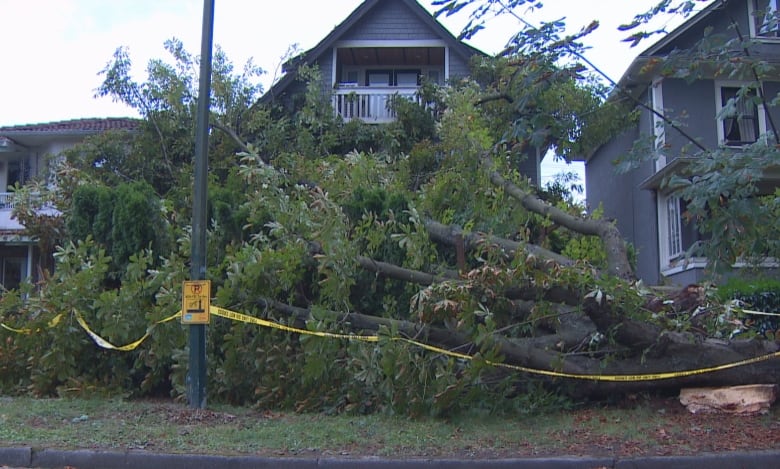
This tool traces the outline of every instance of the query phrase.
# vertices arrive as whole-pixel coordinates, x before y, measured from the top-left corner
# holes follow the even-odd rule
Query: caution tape
[[[295,333],[317,336],[318,337],[343,339],[370,342],[379,342],[379,336],[368,336],[353,334],[345,334],[316,331],[307,330],[284,325],[243,314],[211,305],[210,314],[233,320],[262,326]]]
[[[0,323],[0,327],[14,333],[23,334],[29,334],[33,332],[33,330],[28,328],[14,328],[3,323]],[[55,327],[61,320],[63,314],[58,314],[47,323],[47,327],[50,328]]]
[[[558,378],[611,382],[633,382],[661,380],[686,377],[726,370],[757,363],[780,357],[780,351],[769,354],[705,368],[670,372],[639,374],[601,375],[582,374],[540,369],[504,363],[483,358],[484,364],[526,373]],[[303,329],[285,325],[240,313],[211,305],[210,314],[232,320],[299,334],[327,338],[341,339],[375,343],[380,341],[380,337],[376,335],[345,334]],[[74,310],[74,314],[78,323],[99,347],[120,351],[131,351],[135,349],[149,337],[156,326],[173,320],[181,315],[181,311],[152,324],[140,339],[122,346],[113,345],[91,330],[81,314]],[[478,359],[472,355],[452,351],[404,337],[390,337],[389,340],[405,342],[425,350],[447,356],[469,361]],[[28,334],[33,332],[29,329],[17,329],[0,323],[3,328],[13,332]],[[49,322],[49,327],[53,327],[60,322],[63,314],[59,314]]]
[[[725,364],[704,368],[672,372],[641,374],[601,375],[579,374],[532,368],[484,359],[485,364],[531,374],[560,378],[612,382],[631,382],[661,380],[691,376],[715,372],[757,363],[775,358],[780,358],[780,352],[773,353]],[[312,331],[283,325],[232,311],[219,307],[211,306],[211,314],[229,319],[301,334],[312,335],[322,337],[364,341],[365,342],[379,342],[379,336],[370,336]],[[474,356],[445,349],[404,337],[393,337],[389,340],[405,342],[429,351],[452,357],[470,361],[475,360]]]
[[[181,315],[181,311],[179,311],[173,315],[155,322],[147,328],[146,332],[140,339],[122,346],[115,346],[92,331],[80,313],[74,310],[74,314],[78,323],[94,341],[100,347],[111,350],[124,351],[131,351],[135,349],[150,336],[154,328],[158,325],[175,319]]]

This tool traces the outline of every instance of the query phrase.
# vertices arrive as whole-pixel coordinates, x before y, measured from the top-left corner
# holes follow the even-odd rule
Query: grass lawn
[[[670,454],[681,455],[700,452],[766,449],[780,449],[780,440],[775,436],[780,429],[780,411],[775,407],[769,414],[755,416],[691,415],[673,398],[639,398],[619,406],[607,407],[598,406],[517,418],[471,415],[448,419],[411,419],[385,415],[343,415],[301,414],[216,405],[205,410],[191,409],[185,404],[158,400],[129,401],[118,399],[37,399],[22,397],[0,397],[0,446],[30,446],[38,448],[126,450],[135,449],[163,452],[203,453],[233,455],[304,456],[464,457],[492,458],[560,455],[626,456]]]

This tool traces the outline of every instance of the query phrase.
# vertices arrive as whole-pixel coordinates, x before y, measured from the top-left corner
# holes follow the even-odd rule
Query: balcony
[[[418,87],[378,86],[364,87],[343,85],[334,91],[332,98],[332,105],[335,113],[340,116],[346,121],[357,119],[367,123],[377,124],[394,122],[396,116],[390,105],[396,96],[405,98],[415,102],[419,101],[417,94]]]
[[[11,210],[15,208],[17,195],[12,192],[0,192],[0,210]]]

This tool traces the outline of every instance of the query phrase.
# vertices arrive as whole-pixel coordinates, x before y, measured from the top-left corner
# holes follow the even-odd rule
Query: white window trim
[[[658,78],[652,81],[651,90],[652,109],[664,116],[664,111],[662,78]],[[665,120],[654,112],[652,116],[653,130],[655,141],[654,141],[656,150],[665,146]],[[665,154],[659,152],[659,156],[655,163],[655,172],[660,171],[667,163]]]
[[[747,0],[748,7],[749,30],[751,38],[756,39],[761,41],[774,42],[780,41],[780,37],[774,36],[766,36],[760,35],[756,28],[756,16],[755,18],[756,11],[755,0]],[[769,0],[769,8],[773,8],[777,11],[780,10],[780,0]]]
[[[661,269],[661,274],[666,277],[689,270],[706,268],[707,264],[706,258],[699,257],[695,257],[690,259],[681,259],[675,262],[674,265],[668,265],[664,268]],[[758,267],[765,268],[776,268],[780,267],[780,263],[777,259],[769,258],[759,264]],[[738,261],[731,266],[734,268],[739,269],[753,266],[742,261]]]
[[[722,97],[722,88],[740,88],[746,85],[746,82],[738,81],[715,81],[715,92],[716,110],[715,117],[718,142],[719,146],[724,147],[736,148],[736,145],[726,145],[722,119],[718,118],[723,108]],[[763,104],[757,105],[758,123],[758,132],[757,141],[765,137],[767,130],[767,123],[765,109]]]
[[[684,255],[684,251],[682,247],[682,222],[680,208],[679,198],[670,195],[666,195],[659,193],[657,199],[658,235],[659,263],[659,269],[663,272],[673,267],[673,264],[677,261]],[[676,228],[676,236],[678,240],[677,249],[673,253],[670,244],[671,244],[670,229]],[[676,203],[675,220],[670,220],[669,203]]]
[[[661,274],[666,277],[689,270],[700,269],[706,268],[707,264],[706,259],[697,257],[696,258],[686,259],[681,259],[674,263],[674,265],[668,265],[661,269]]]

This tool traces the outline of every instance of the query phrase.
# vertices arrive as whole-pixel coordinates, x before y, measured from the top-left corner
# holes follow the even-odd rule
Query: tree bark
[[[651,329],[635,331],[632,327],[620,338],[627,341],[638,339],[645,345],[655,333],[662,345],[656,350],[663,353],[643,354],[637,352],[641,344],[633,344],[622,357],[604,361],[598,351],[588,354],[568,355],[561,350],[586,340],[590,334],[584,330],[590,323],[574,318],[572,324],[557,334],[544,337],[512,339],[497,336],[495,340],[503,359],[502,365],[496,365],[497,371],[517,372],[520,380],[524,374],[510,366],[529,368],[524,373],[540,374],[562,390],[576,397],[600,397],[619,393],[703,386],[724,386],[761,383],[780,384],[780,369],[775,358],[752,364],[711,372],[696,373],[685,376],[687,371],[703,369],[779,352],[780,345],[774,342],[757,340],[741,341],[691,340],[690,336]],[[381,325],[397,331],[400,336],[463,354],[473,355],[480,348],[463,333],[441,327],[356,313],[344,313],[329,311],[334,321],[355,333],[376,332]],[[269,299],[259,299],[258,304],[294,319],[301,325],[310,317],[309,309],[292,306]],[[645,375],[656,375],[683,371],[681,376],[667,376],[660,379],[638,379]],[[579,375],[575,378],[550,376],[549,371]],[[599,305],[593,299],[591,309],[600,309]],[[595,317],[607,313],[590,310]],[[636,380],[626,377],[640,375]]]
[[[566,257],[536,245],[528,243],[522,243],[494,236],[476,232],[464,233],[461,228],[451,225],[445,225],[433,220],[425,220],[425,227],[431,239],[436,242],[452,246],[456,246],[460,235],[467,250],[473,250],[487,243],[498,246],[505,252],[508,257],[512,258],[519,252],[524,252],[546,259],[552,260],[562,265],[572,265],[573,261]]]
[[[609,274],[628,281],[636,280],[628,259],[625,242],[614,224],[606,220],[587,219],[571,215],[544,201],[533,194],[524,190],[506,179],[494,169],[494,161],[488,152],[482,156],[482,163],[488,173],[490,181],[495,185],[504,189],[508,195],[519,201],[524,208],[530,211],[549,218],[555,223],[578,233],[586,235],[598,236],[603,242],[607,259],[607,270]]]

